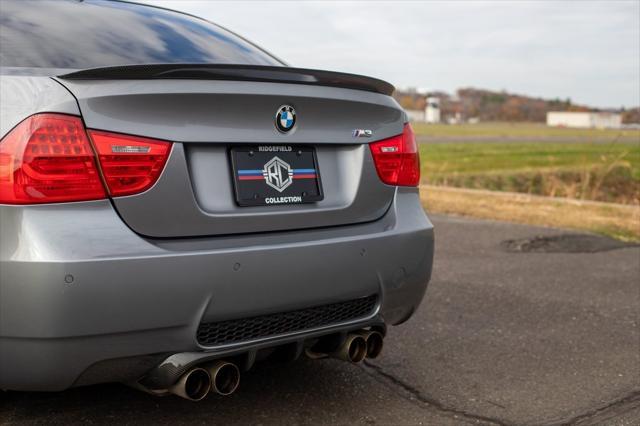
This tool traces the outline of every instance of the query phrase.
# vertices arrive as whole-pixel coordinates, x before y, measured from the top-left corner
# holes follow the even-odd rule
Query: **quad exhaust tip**
[[[211,379],[210,386],[210,390],[220,395],[230,395],[238,388],[240,380],[240,372],[237,366],[230,362],[222,361],[218,361],[208,365],[207,369]]]
[[[366,358],[373,359],[377,358],[381,354],[384,344],[384,338],[382,334],[376,331],[365,331],[360,334],[365,338],[366,344]]]
[[[363,360],[367,353],[367,346],[365,338],[358,334],[349,334],[342,345],[338,349],[337,351],[331,354],[333,357],[350,362],[357,363]]]
[[[320,359],[328,356],[354,363],[360,362],[365,358],[375,359],[381,354],[384,344],[384,335],[378,331],[372,330],[361,330],[354,333],[350,333],[338,348],[332,352],[317,351],[312,348],[306,348],[305,351],[306,356],[311,359]]]
[[[355,333],[349,334],[340,347],[334,352],[330,354],[333,357],[343,360],[355,363],[361,362],[365,358],[375,359],[381,354],[384,343],[384,336],[380,332],[372,330],[362,330]],[[317,354],[311,352],[312,358],[318,358]]]
[[[167,390],[171,393],[191,401],[201,401],[211,392],[221,395],[231,395],[238,387],[240,379],[240,370],[235,364],[225,361],[217,361],[200,367],[195,367],[189,370],[181,376],[179,380]]]
[[[191,401],[201,401],[211,392],[224,396],[233,394],[238,388],[240,380],[240,371],[236,364],[223,360],[219,360],[206,363],[192,368],[182,375],[178,381],[167,389],[150,389],[138,383],[130,385],[138,389],[157,395],[163,395],[168,392]],[[314,352],[310,348],[306,349],[307,356],[311,358],[321,358],[329,356],[353,363],[357,363],[367,358],[373,359],[378,357],[383,349],[384,337],[382,333],[374,330],[362,330],[348,334],[345,340],[335,351],[330,353],[322,352]]]
[[[174,385],[169,388],[169,391],[174,394],[183,398],[193,401],[200,401],[206,397],[210,391],[212,380],[209,372],[205,368],[196,367],[186,372]]]

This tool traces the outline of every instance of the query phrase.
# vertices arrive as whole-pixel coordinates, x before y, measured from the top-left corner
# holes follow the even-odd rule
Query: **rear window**
[[[283,65],[280,61],[247,41],[213,24],[191,16],[152,7],[115,1],[82,0],[0,0],[0,67],[24,67],[81,69],[108,66],[161,63],[203,63],[257,65]]]

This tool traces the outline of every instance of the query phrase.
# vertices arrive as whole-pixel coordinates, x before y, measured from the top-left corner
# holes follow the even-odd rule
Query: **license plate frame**
[[[229,158],[231,163],[235,200],[240,207],[289,205],[314,203],[324,199],[315,146],[275,145],[239,145],[229,148]]]

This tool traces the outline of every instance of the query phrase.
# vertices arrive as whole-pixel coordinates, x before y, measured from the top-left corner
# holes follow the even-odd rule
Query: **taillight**
[[[44,113],[34,115],[21,122],[0,141],[0,204],[34,204],[85,201],[103,199],[110,195],[114,197],[137,194],[145,191],[155,184],[163,169],[170,153],[172,144],[165,141],[94,130],[86,131],[80,117],[62,114]],[[94,147],[98,155],[97,162]]]
[[[0,204],[30,204],[94,200],[105,198],[106,194],[100,176],[93,152],[80,117],[61,114],[38,114],[25,119],[9,132],[0,142]]]
[[[90,137],[96,149],[104,178],[111,196],[121,196],[137,194],[145,191],[155,184],[163,169],[170,153],[172,143],[163,141],[134,136],[95,130],[88,130]]]
[[[400,186],[417,186],[420,181],[420,162],[418,149],[413,130],[408,122],[404,127],[402,134],[380,141],[369,144],[379,177],[385,183],[389,185]]]

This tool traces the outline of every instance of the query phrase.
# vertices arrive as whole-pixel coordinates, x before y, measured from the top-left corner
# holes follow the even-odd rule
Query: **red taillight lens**
[[[140,137],[94,130],[88,130],[90,137],[97,151],[100,164],[110,195],[115,196],[131,195],[145,191],[155,184],[163,169],[170,153],[172,144],[168,142]]]
[[[36,114],[21,122],[0,141],[0,204],[30,204],[81,201],[101,199],[106,196],[92,149],[80,118],[61,114]]]
[[[96,200],[108,197],[103,182],[103,177],[112,196],[130,195],[146,191],[156,182],[163,169],[171,150],[172,143],[145,138],[93,130],[89,132],[97,152],[102,172],[101,176],[92,146],[82,121],[79,117],[62,114],[36,114],[22,121],[0,141],[0,204],[34,204]]]
[[[417,186],[420,181],[420,163],[419,154],[413,130],[408,122],[404,127],[402,134],[377,142],[371,143],[370,147],[376,168],[379,176],[382,181],[388,185],[401,186]]]

